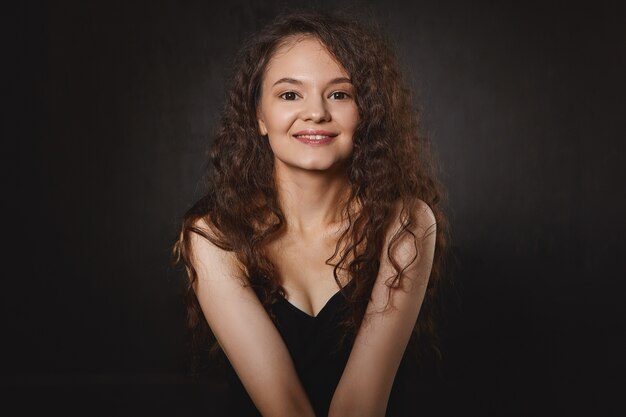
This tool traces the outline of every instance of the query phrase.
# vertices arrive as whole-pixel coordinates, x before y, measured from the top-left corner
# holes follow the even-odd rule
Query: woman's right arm
[[[313,408],[299,379],[289,352],[277,329],[251,287],[242,285],[247,279],[239,266],[234,254],[223,250],[196,233],[191,233],[191,259],[197,274],[197,279],[194,289],[205,317],[212,331],[256,407],[264,417],[305,417],[314,416]],[[195,225],[206,231],[210,236],[211,230],[203,220]]]

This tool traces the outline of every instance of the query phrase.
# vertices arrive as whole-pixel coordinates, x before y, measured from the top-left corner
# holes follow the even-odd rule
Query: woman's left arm
[[[410,230],[415,234],[418,245],[417,249],[411,233],[405,233],[400,240],[392,246],[392,252],[400,267],[404,267],[415,258],[414,262],[403,272],[402,288],[392,289],[387,309],[385,309],[389,291],[385,281],[397,274],[387,256],[389,241],[400,225],[398,216],[399,208],[396,209],[395,221],[390,228],[381,255],[380,267],[362,325],[359,329],[347,363],[332,399],[328,417],[384,417],[389,397],[396,374],[418,316],[423,301],[433,262],[436,234],[436,222],[432,211],[428,205],[419,199],[416,210],[417,224],[410,226]]]

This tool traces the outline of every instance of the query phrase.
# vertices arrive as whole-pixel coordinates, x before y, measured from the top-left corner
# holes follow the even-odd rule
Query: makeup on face
[[[259,130],[262,136],[267,136],[276,160],[291,166],[307,169],[327,169],[350,158],[353,148],[352,138],[359,118],[358,109],[354,100],[353,87],[346,71],[317,39],[308,36],[283,44],[272,57],[265,71],[258,114]]]

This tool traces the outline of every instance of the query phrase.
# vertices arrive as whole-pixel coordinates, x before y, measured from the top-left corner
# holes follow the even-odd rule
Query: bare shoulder
[[[404,280],[409,289],[411,286],[408,281],[413,281],[420,283],[426,283],[429,277],[433,259],[436,240],[436,218],[432,210],[427,203],[420,199],[414,199],[403,209],[402,200],[394,203],[394,212],[393,225],[389,228],[385,246],[382,253],[381,266],[385,278],[393,277],[397,271],[390,260],[390,255],[400,268],[404,268],[405,275],[409,280]]]
[[[247,276],[242,270],[234,252],[222,248],[210,240],[216,237],[216,229],[209,223],[209,219],[199,219],[192,225],[199,231],[190,235],[190,245],[194,267],[197,273],[194,289],[199,304],[211,330],[256,407],[262,415],[312,415],[312,410],[296,371],[287,348],[278,330],[270,318],[251,286],[247,285]]]
[[[433,211],[429,205],[419,198],[414,198],[407,207],[403,207],[403,202],[399,200],[394,203],[393,212],[392,227],[389,229],[392,234],[398,231],[402,226],[402,224],[406,224],[408,219],[412,219],[411,224],[408,225],[409,230],[414,233],[418,239],[424,239],[431,235],[435,235],[437,222]]]
[[[217,234],[215,230],[215,227],[211,219],[207,216],[196,218],[192,224],[192,230],[196,233],[192,233],[192,237],[197,236],[201,234],[205,234],[213,238],[217,237]]]
[[[191,232],[189,235],[190,245],[194,254],[208,246],[214,245],[210,240],[216,238],[216,234],[211,220],[206,216],[195,219],[191,225]]]
[[[235,276],[241,279],[245,276],[244,269],[233,252],[225,250],[221,245],[214,243],[219,241],[219,233],[215,228],[209,217],[203,217],[196,220],[192,225],[193,231],[190,235],[190,253],[192,262],[199,273],[199,278],[210,279],[212,278],[219,279],[229,278]]]
[[[423,200],[415,199],[403,207],[402,201],[394,203],[392,225],[387,246],[382,251],[378,275],[374,284],[363,322],[360,327],[347,363],[332,400],[330,415],[371,415],[371,410],[381,410],[377,415],[383,415],[398,368],[413,330],[423,302],[431,273],[435,238],[435,234],[431,232],[436,226],[435,217],[430,207]]]

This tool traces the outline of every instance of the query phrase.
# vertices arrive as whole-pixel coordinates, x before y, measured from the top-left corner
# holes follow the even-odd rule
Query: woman
[[[378,33],[353,21],[326,14],[297,13],[280,16],[248,41],[241,53],[227,105],[210,152],[209,191],[186,214],[173,253],[185,265],[188,279],[188,319],[198,348],[210,343],[227,357],[234,394],[229,415],[295,416],[372,416],[399,415],[393,392],[402,392],[400,380],[412,344],[417,352],[432,344],[435,295],[441,273],[448,224],[440,206],[442,194],[425,141],[418,133],[417,118],[390,48]]]

